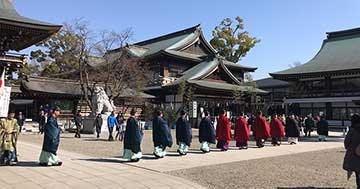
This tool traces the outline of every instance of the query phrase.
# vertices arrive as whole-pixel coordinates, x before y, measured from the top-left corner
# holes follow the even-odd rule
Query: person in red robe
[[[236,141],[236,146],[239,147],[240,151],[242,149],[247,149],[248,147],[248,141],[250,138],[250,130],[247,121],[243,112],[240,115],[239,119],[235,122],[234,135],[234,137]]]
[[[270,137],[270,127],[265,117],[263,116],[261,111],[259,111],[254,123],[254,128],[256,143],[257,147],[261,148],[264,147],[264,146],[266,139]]]
[[[277,114],[274,114],[273,119],[272,119],[270,124],[271,134],[270,132],[272,139],[272,145],[275,146],[280,146],[282,137],[286,136],[285,135],[285,132],[283,123],[282,122],[279,118]]]
[[[230,120],[226,117],[226,111],[224,110],[220,113],[222,113],[219,117],[217,122],[216,133],[216,138],[218,142],[217,144],[217,148],[219,148],[223,151],[227,151],[229,148],[229,143],[231,140],[231,124]]]

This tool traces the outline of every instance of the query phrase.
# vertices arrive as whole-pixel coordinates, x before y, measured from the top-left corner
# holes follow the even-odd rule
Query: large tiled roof
[[[271,78],[266,78],[262,79],[256,80],[256,86],[259,88],[266,88],[281,87],[285,87],[289,86],[289,83],[285,81],[280,80]]]
[[[56,32],[61,28],[61,25],[55,25],[48,23],[29,18],[22,16],[15,10],[12,0],[0,0],[0,25],[5,25],[9,27],[17,27],[16,30],[21,31],[20,27],[27,30],[33,30],[38,32],[34,32],[32,38],[27,38],[20,36],[24,38],[18,39],[20,40],[11,46],[13,46],[11,50],[20,50],[30,46],[46,38]],[[4,29],[4,26],[1,26],[1,29]]]
[[[80,82],[76,80],[62,79],[55,78],[39,77],[30,77],[26,80],[22,80],[21,87],[23,89],[28,92],[32,92],[46,94],[53,94],[68,95],[81,96],[82,92],[80,86]],[[141,92],[131,89],[126,89],[121,92],[123,93],[118,96],[121,98],[128,98],[132,97],[145,98],[154,98],[154,96]]]
[[[273,73],[270,73],[270,75],[276,78],[304,77],[311,76],[311,77],[342,72],[352,72],[360,70],[360,29],[354,29],[350,30],[347,30],[335,32],[328,32],[328,38],[324,40],[323,44],[319,52],[311,60],[306,63],[296,67]]]

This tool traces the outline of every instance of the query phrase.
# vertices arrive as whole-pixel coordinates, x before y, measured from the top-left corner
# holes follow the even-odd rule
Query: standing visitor
[[[217,144],[217,148],[221,149],[223,151],[227,151],[229,148],[229,143],[231,140],[231,123],[229,119],[227,118],[225,110],[222,110],[217,122],[216,133],[216,138],[218,142]]]
[[[113,110],[110,115],[109,115],[107,119],[107,123],[109,134],[108,142],[109,141],[114,141],[113,135],[112,135],[113,133],[113,129],[114,127],[119,125],[115,116],[115,114]]]
[[[240,148],[238,149],[247,149],[248,147],[248,141],[250,138],[250,130],[246,120],[245,115],[242,111],[238,120],[236,120],[235,124],[234,133],[234,137],[236,141],[236,146]]]
[[[312,129],[313,131],[313,127],[315,127],[315,120],[313,119],[311,114],[309,114],[305,120],[305,137],[310,137],[311,135]]]
[[[124,139],[124,149],[123,158],[128,160],[129,161],[136,162],[140,160],[142,156],[141,148],[141,144],[142,136],[141,130],[135,117],[136,110],[132,109],[130,113],[130,116],[127,121]]]
[[[360,115],[358,114],[354,114],[351,118],[351,127],[345,138],[344,143],[344,144],[346,151],[343,164],[343,169],[347,171],[348,173],[348,179],[350,178],[353,172],[355,172],[357,188],[360,189]]]
[[[260,148],[264,147],[265,141],[271,136],[270,133],[270,127],[264,116],[263,116],[261,111],[259,111],[254,123],[254,130],[253,130],[255,134],[254,134],[256,142],[256,146]]]
[[[39,123],[39,133],[42,134],[43,134],[44,127],[47,121],[47,113],[43,113],[45,112],[43,111],[40,112]]]
[[[179,145],[179,147],[177,151],[180,155],[186,155],[191,144],[192,138],[192,129],[189,122],[186,118],[186,113],[183,109],[180,113],[180,117],[178,119],[176,123],[176,135],[177,145]]]
[[[270,132],[272,139],[272,145],[275,146],[280,146],[282,138],[285,134],[284,133],[284,126],[282,122],[278,116],[277,114],[274,114],[272,121],[271,119],[270,128],[271,132]]]
[[[97,138],[99,138],[101,133],[102,123],[103,125],[103,120],[101,115],[100,113],[96,116],[95,121],[95,125],[97,136]]]
[[[18,160],[17,159],[17,154],[16,147],[19,131],[19,126],[16,119],[14,119],[15,115],[15,110],[11,106],[10,109],[8,113],[8,117],[0,120],[0,165],[16,165]]]
[[[165,120],[162,118],[163,116],[162,112],[159,110],[157,110],[155,116],[153,120],[153,130],[152,130],[154,146],[154,154],[156,158],[163,158],[166,154],[166,147],[171,147],[173,143],[173,141],[170,130]]]
[[[285,129],[286,137],[288,137],[288,140],[289,144],[297,144],[298,142],[298,138],[300,135],[300,129],[294,115],[291,115],[286,121],[286,125]]]
[[[201,143],[200,150],[205,153],[211,152],[210,151],[210,144],[215,144],[216,142],[216,136],[214,127],[211,121],[209,112],[205,110],[204,115],[205,116],[201,121],[199,127],[199,142]]]
[[[325,116],[323,115],[320,116],[320,120],[317,124],[317,132],[319,136],[318,140],[321,141],[326,141],[326,137],[328,136],[329,126],[328,122],[329,121],[325,120]]]
[[[115,137],[116,140],[123,141],[124,133],[124,128],[126,127],[126,121],[122,113],[120,112],[119,112],[116,118],[118,123],[118,126],[116,128],[117,133]],[[123,124],[124,122],[125,124]]]
[[[55,107],[52,112],[44,128],[44,137],[42,149],[39,160],[39,164],[43,166],[61,166],[62,164],[61,160],[58,158],[57,153],[60,141],[60,129],[58,125],[57,119],[60,115],[60,109],[59,107]]]
[[[80,110],[78,110],[78,111],[75,117],[74,116],[75,126],[76,124],[75,138],[81,138],[80,132],[83,126],[83,123],[82,114]]]
[[[25,119],[24,114],[23,116],[22,112],[19,112],[19,114],[17,118],[17,120],[19,127],[19,131],[21,134],[22,129],[24,125]]]

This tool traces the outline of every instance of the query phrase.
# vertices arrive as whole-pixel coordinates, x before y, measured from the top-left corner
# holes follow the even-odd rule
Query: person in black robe
[[[56,107],[52,110],[52,115],[49,117],[47,122],[44,128],[44,137],[42,149],[39,160],[40,161],[40,165],[45,166],[58,166],[62,165],[62,161],[57,157],[57,152],[60,142],[60,129],[58,125],[57,118],[60,114],[60,108]]]
[[[171,147],[173,143],[173,141],[170,130],[165,120],[161,117],[163,117],[162,111],[158,110],[153,120],[153,130],[152,130],[154,146],[154,154],[156,158],[163,158],[166,154],[166,147]]]
[[[130,116],[127,121],[124,139],[124,153],[123,158],[133,162],[136,162],[140,160],[142,156],[141,147],[140,148],[142,137],[142,133],[135,116],[136,111],[131,109]]]
[[[289,144],[297,144],[298,142],[298,138],[300,135],[300,130],[299,125],[297,120],[296,120],[294,115],[289,116],[286,121],[285,132],[287,138],[288,136],[288,140]]]
[[[81,111],[79,110],[74,118],[75,123],[76,127],[75,139],[76,138],[81,138],[80,132],[83,126],[83,122],[82,118]]]
[[[324,141],[328,140],[326,138],[328,135],[329,129],[329,125],[327,120],[326,120],[324,115],[322,115],[320,116],[320,120],[317,124],[317,132],[319,136],[318,140],[320,141]]]
[[[96,118],[95,117],[95,122],[94,122],[97,135],[97,138],[99,138],[101,133],[101,129],[103,124],[103,120],[101,114],[98,114]]]
[[[201,144],[200,150],[206,153],[210,152],[210,144],[215,144],[216,142],[216,135],[214,127],[212,122],[210,118],[210,115],[208,111],[205,111],[204,113],[205,117],[201,120],[199,127],[199,141]]]
[[[186,118],[186,112],[182,110],[180,114],[181,117],[179,117],[176,123],[176,135],[177,145],[179,145],[179,147],[177,151],[180,155],[186,155],[191,144],[192,138],[192,130],[191,126],[189,122]]]

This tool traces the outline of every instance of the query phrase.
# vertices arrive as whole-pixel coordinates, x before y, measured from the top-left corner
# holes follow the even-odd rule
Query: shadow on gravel
[[[89,139],[85,139],[82,141],[87,141],[91,142],[96,141],[105,142],[109,142],[108,139],[98,138],[100,139],[96,138],[87,138]]]
[[[18,167],[43,167],[45,166],[40,166],[39,163],[40,162],[34,161],[22,161],[18,162],[16,166]]]
[[[90,159],[78,159],[76,160],[89,161],[94,162],[109,163],[130,163],[129,161],[117,159],[113,159],[101,158],[92,158]]]
[[[343,187],[277,187],[277,189],[346,189]]]

